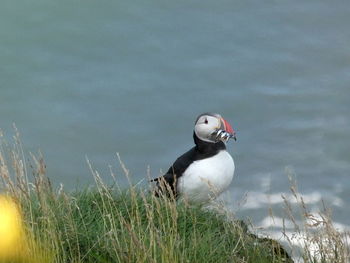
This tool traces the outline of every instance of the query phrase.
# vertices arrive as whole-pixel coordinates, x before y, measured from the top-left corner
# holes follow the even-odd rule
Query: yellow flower
[[[0,263],[10,262],[23,263],[52,263],[54,258],[52,253],[47,249],[35,241],[34,238],[33,232],[29,230],[25,231],[25,225],[19,207],[13,199],[4,195],[0,195]]]
[[[18,207],[14,201],[9,198],[5,196],[0,196],[0,260],[7,259],[7,258],[16,257],[19,249],[19,245],[22,244],[22,240],[23,230],[21,216]]]

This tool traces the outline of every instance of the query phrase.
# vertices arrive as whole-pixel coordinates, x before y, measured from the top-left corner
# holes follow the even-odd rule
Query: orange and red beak
[[[232,127],[225,119],[221,117],[221,129],[228,133],[229,134],[229,138],[233,138],[236,141],[237,140],[236,135],[236,133]]]

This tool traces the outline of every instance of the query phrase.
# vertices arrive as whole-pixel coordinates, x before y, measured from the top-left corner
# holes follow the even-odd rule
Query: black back
[[[156,178],[151,181],[157,181],[157,187],[156,194],[157,196],[161,193],[165,191],[168,196],[173,195],[176,199],[177,195],[177,179],[181,177],[188,167],[195,161],[200,160],[211,157],[215,155],[220,151],[227,149],[224,143],[220,141],[216,143],[212,143],[203,141],[198,138],[194,132],[193,135],[195,146],[178,158],[169,169],[166,174],[160,177]]]

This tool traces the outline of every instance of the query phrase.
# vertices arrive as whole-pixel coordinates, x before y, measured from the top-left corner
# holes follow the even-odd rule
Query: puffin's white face
[[[200,115],[197,119],[195,124],[194,131],[198,138],[204,141],[209,142],[215,143],[219,141],[227,142],[230,138],[234,138],[236,141],[235,133],[230,124],[225,120],[218,114],[212,114],[207,113]]]

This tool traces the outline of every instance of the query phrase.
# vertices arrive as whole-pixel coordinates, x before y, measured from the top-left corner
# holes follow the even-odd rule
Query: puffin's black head
[[[195,123],[194,131],[197,137],[201,140],[207,142],[216,143],[220,141],[225,143],[231,138],[236,139],[235,132],[229,123],[223,118],[219,114],[209,113],[205,113],[198,116]]]

